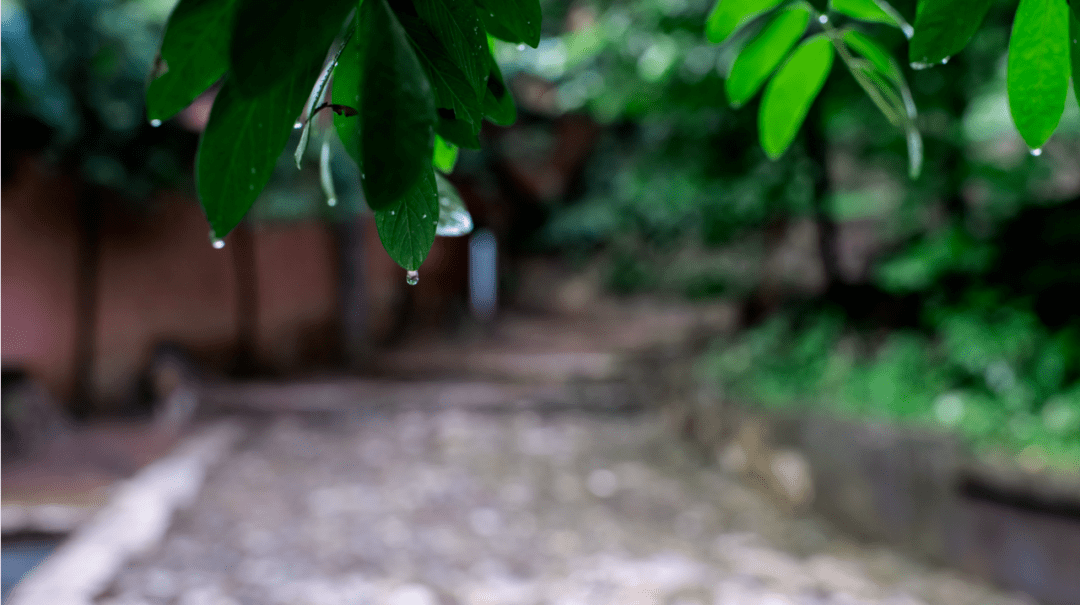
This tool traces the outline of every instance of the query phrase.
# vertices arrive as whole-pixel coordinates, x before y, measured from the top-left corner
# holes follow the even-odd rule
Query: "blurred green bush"
[[[775,409],[827,410],[846,416],[891,420],[954,431],[967,439],[980,454],[1025,453],[1047,467],[1073,471],[1080,467],[1080,326],[1048,330],[1028,306],[999,304],[987,296],[964,305],[935,308],[929,315],[926,330],[875,331],[851,328],[839,313],[819,310],[781,314],[721,344],[701,360],[701,372],[717,384],[725,398]]]

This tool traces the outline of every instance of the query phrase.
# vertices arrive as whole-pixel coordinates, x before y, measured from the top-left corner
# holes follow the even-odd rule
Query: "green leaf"
[[[748,23],[755,17],[780,5],[785,0],[720,0],[707,18],[706,25],[706,38],[713,43],[721,43],[743,26]]]
[[[892,6],[883,0],[830,0],[829,5],[832,10],[862,21],[887,24],[901,29],[909,39],[913,33],[913,28]]]
[[[535,48],[539,45],[542,18],[539,0],[477,0],[477,10],[488,32],[494,36],[508,42],[515,43],[525,43]]]
[[[359,84],[360,149],[363,188],[367,202],[372,209],[379,210],[398,202],[411,190],[431,165],[435,111],[431,88],[420,62],[404,30],[385,0],[366,0],[361,4],[356,35],[361,73]]]
[[[257,95],[291,79],[295,72],[302,71],[312,62],[322,63],[334,38],[342,28],[345,17],[356,5],[355,0],[325,0],[314,6],[307,0],[278,0],[270,4],[263,0],[236,0],[238,4],[230,48],[231,71],[241,92],[249,96]]]
[[[448,51],[425,23],[419,19],[402,16],[400,21],[415,50],[426,75],[434,89],[435,103],[440,118],[438,128],[445,131],[448,127],[442,122],[463,122],[449,127],[452,132],[448,135],[459,145],[478,148],[479,144],[475,136],[481,127],[482,113],[480,98],[469,79],[450,57]]]
[[[1070,70],[1069,33],[1069,7],[1065,0],[1020,0],[1017,10],[1009,43],[1007,85],[1010,109],[1016,127],[1029,147],[1033,149],[1041,147],[1051,135],[1060,121],[1067,95]]]
[[[752,97],[803,35],[810,20],[810,10],[804,4],[782,11],[740,52],[733,65],[729,76],[725,83],[725,87],[729,102],[734,107],[739,107]]]
[[[235,6],[233,0],[180,0],[169,17],[155,69],[158,73],[149,83],[146,98],[148,121],[165,120],[171,118],[222,77],[228,69],[228,52]]]
[[[809,109],[824,83],[832,66],[833,50],[831,41],[823,33],[808,39],[798,47],[770,81],[764,93],[759,114],[759,125],[762,147],[771,159],[778,159],[791,144],[805,119]]]
[[[243,96],[232,78],[227,78],[216,98],[205,130],[200,141],[196,162],[196,178],[198,194],[214,233],[222,238],[239,223],[270,178],[278,158],[286,146],[295,121],[302,109],[320,69],[320,62],[309,64],[306,71],[295,75],[286,84],[254,97]]]
[[[905,132],[909,161],[909,174],[912,179],[917,178],[921,172],[923,157],[922,139],[915,122],[917,111],[908,85],[897,61],[871,38],[856,30],[844,30],[840,37],[840,55],[854,78],[890,122]],[[860,54],[861,60],[850,55],[851,49]]]
[[[903,75],[899,64],[893,57],[874,40],[862,32],[848,29],[843,32],[842,39],[846,44],[873,64],[876,69],[894,81],[903,81]]]
[[[348,43],[352,39],[355,28],[355,24],[350,24],[351,27],[340,47],[323,70],[305,106],[305,114],[303,122],[301,135],[294,154],[294,158],[298,169],[302,169],[302,162],[310,137],[312,126],[312,116],[324,98],[327,85],[341,55]]]
[[[407,194],[383,208],[375,210],[376,227],[383,246],[394,261],[407,270],[417,270],[425,259],[434,241],[439,212],[437,186],[430,165]]]
[[[416,0],[415,5],[418,13],[449,52],[450,57],[472,86],[474,95],[478,102],[482,97],[488,74],[486,57],[490,53],[486,33],[483,28],[473,0]]]
[[[1080,8],[1077,8],[1080,3],[1080,1],[1075,1],[1072,5],[1073,10],[1070,16],[1069,36],[1071,53],[1072,77],[1075,99],[1080,106]]]
[[[446,141],[440,137],[436,135],[434,146],[433,165],[436,169],[445,174],[449,174],[453,171],[458,155],[458,147],[455,145]]]
[[[353,35],[346,42],[340,53],[337,64],[334,69],[331,91],[331,100],[335,105],[346,106],[358,110],[360,106],[360,63],[357,37]],[[346,115],[334,113],[333,123],[343,147],[356,164],[362,167],[362,158],[360,152],[360,119],[358,115]]]
[[[921,0],[918,5],[913,34],[909,47],[909,60],[913,68],[919,69],[942,63],[964,48],[981,24],[993,0]]]
[[[493,56],[489,55],[488,60],[490,71],[483,102],[483,110],[485,117],[495,124],[502,126],[508,126],[516,122],[516,107],[509,89],[506,85],[498,65]]]
[[[320,184],[327,199],[327,205],[333,207],[337,205],[337,195],[333,179],[329,133],[324,136],[320,151],[320,159],[319,166]]]
[[[479,129],[474,127],[471,123],[452,117],[452,113],[440,108],[438,120],[435,126],[435,131],[437,135],[458,146],[478,150],[481,146],[477,134]]]

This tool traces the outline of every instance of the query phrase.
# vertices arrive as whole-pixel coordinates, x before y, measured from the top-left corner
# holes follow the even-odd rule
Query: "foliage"
[[[423,255],[415,245],[430,240],[435,222],[423,212],[437,195],[429,185],[435,133],[456,146],[475,147],[482,117],[504,124],[512,118],[508,92],[490,52],[489,36],[537,47],[541,44],[540,4],[535,0],[501,3],[467,0],[378,0],[362,3],[335,0],[315,12],[292,0],[269,12],[253,0],[182,0],[171,19],[147,98],[150,119],[163,120],[225,73],[222,95],[200,147],[199,191],[213,228],[223,235],[238,223],[267,182],[274,159],[287,141],[287,116],[307,107],[306,123],[316,111],[330,106],[346,150],[360,166],[366,202],[378,213],[425,199],[424,206],[379,224],[395,223],[394,235],[381,231],[384,246],[397,261],[410,270]],[[980,24],[991,1],[921,4],[913,27],[897,9],[883,0],[837,0],[827,4],[780,0],[721,0],[704,22],[707,38],[736,51],[726,89],[729,102],[741,106],[764,87],[758,116],[762,145],[769,158],[779,158],[792,144],[838,57],[871,101],[906,137],[911,175],[918,176],[924,155],[913,100],[905,75],[879,38],[863,32],[865,24],[893,25],[909,37],[913,67],[924,67],[964,48]],[[1041,147],[1060,121],[1070,70],[1069,29],[1076,16],[1063,0],[1022,0],[1010,44],[1009,92],[1013,116],[1028,145]],[[647,83],[661,81],[676,57],[677,39],[666,38],[641,54],[638,73]],[[334,103],[322,104],[323,83],[305,106],[300,92],[315,86],[327,48],[346,21],[345,35],[324,73],[336,72]],[[563,64],[595,53],[614,38],[583,30],[565,38]]]
[[[738,52],[727,86],[729,102],[737,108],[775,71],[765,88],[759,114],[759,128],[763,149],[774,159],[790,146],[832,65],[833,49],[856,81],[889,121],[906,132],[911,175],[918,176],[922,162],[922,145],[915,125],[916,109],[906,78],[887,49],[874,38],[863,33],[860,23],[886,24],[900,29],[909,40],[909,59],[914,70],[945,63],[968,44],[991,7],[992,0],[953,0],[941,2],[920,1],[912,27],[896,8],[884,0],[831,0],[827,7],[813,6],[804,0],[720,0],[708,18],[706,33],[711,42],[742,44],[741,38],[751,38]],[[1080,74],[1076,39],[1078,11],[1064,0],[1021,0],[1016,11],[1009,43],[1008,88],[1011,113],[1018,131],[1032,149],[1040,149],[1057,127],[1064,110],[1070,74]],[[849,19],[849,24],[832,25],[837,17]],[[805,35],[798,47],[790,49]]]
[[[828,312],[778,316],[721,346],[703,360],[702,370],[720,385],[725,397],[777,409],[805,408],[828,409],[844,415],[896,420],[958,432],[986,456],[1000,448],[1038,458],[1043,465],[1076,470],[1080,457],[1080,324],[1053,331],[1044,328],[1032,310],[1021,305],[1002,305],[991,298],[965,305],[940,307],[928,314],[929,332],[898,330],[884,337],[847,327],[840,316]]]
[[[219,79],[223,80],[198,149],[197,172],[198,193],[214,232],[222,237],[238,224],[266,185],[300,114],[304,128],[296,158],[302,157],[314,115],[325,108],[334,111],[335,128],[348,155],[360,166],[360,182],[367,204],[375,211],[380,237],[392,258],[408,270],[416,270],[433,242],[439,218],[439,199],[434,170],[450,170],[455,146],[479,147],[477,136],[484,116],[499,124],[513,121],[514,112],[508,90],[490,53],[489,34],[514,43],[538,44],[540,32],[540,8],[535,0],[477,5],[473,0],[355,1],[333,0],[315,9],[300,0],[281,1],[271,10],[257,0],[181,0],[170,17],[147,96],[147,115],[152,122],[168,119]],[[331,101],[324,102],[327,83],[332,78]]]
[[[131,199],[140,199],[156,187],[185,180],[194,138],[180,128],[151,128],[141,119],[142,101],[140,93],[169,7],[167,3],[147,0],[138,3],[109,0],[68,0],[61,2],[42,0],[4,1],[3,6],[3,98],[5,163],[17,157],[20,150],[41,151],[47,159],[78,169],[89,182],[124,192]]]
[[[880,108],[857,78],[829,77],[818,94],[818,108],[781,158],[770,162],[758,147],[740,143],[754,137],[752,118],[761,111],[724,111],[716,101],[753,106],[766,81],[779,67],[775,50],[799,47],[783,32],[785,19],[800,25],[810,9],[801,4],[776,7],[773,21],[748,19],[739,38],[720,46],[703,43],[706,6],[658,1],[604,5],[587,28],[595,36],[586,53],[577,45],[584,29],[560,36],[559,45],[507,56],[507,69],[528,70],[555,80],[560,110],[584,110],[612,126],[595,152],[582,199],[556,206],[544,239],[579,258],[605,255],[607,284],[617,292],[657,291],[694,296],[744,296],[761,281],[762,234],[812,214],[815,195],[831,220],[876,222],[880,247],[860,288],[881,290],[886,312],[908,304],[921,319],[915,323],[855,321],[845,310],[782,316],[719,345],[703,367],[731,397],[776,407],[820,407],[852,415],[895,418],[959,431],[984,452],[1003,446],[1065,467],[1080,460],[1075,304],[1080,235],[1075,195],[1078,119],[1076,103],[1067,104],[1055,137],[1040,157],[1030,155],[1009,116],[1008,67],[1004,55],[1012,22],[1011,6],[989,8],[960,43],[968,48],[944,65],[903,73],[921,107],[914,121],[925,140],[925,164],[937,168],[911,180],[903,169],[909,151],[906,131],[886,127]],[[834,2],[828,21],[840,29],[848,47],[870,38],[895,57],[905,40],[901,27],[874,24],[868,3],[856,24],[839,11],[856,11],[857,2]],[[825,161],[834,166],[826,191],[814,190],[815,145],[829,147]],[[900,64],[874,56],[866,45],[857,55],[877,63],[884,74]],[[754,46],[763,35],[779,41],[776,46]],[[809,298],[807,308],[829,304],[828,300]],[[558,49],[567,58],[559,64],[550,59]]]

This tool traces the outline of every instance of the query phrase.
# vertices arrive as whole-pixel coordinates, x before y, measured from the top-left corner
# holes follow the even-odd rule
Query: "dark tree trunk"
[[[258,328],[258,302],[254,244],[250,227],[243,221],[232,233],[230,239],[236,289],[236,354],[234,371],[241,375],[250,375],[256,371],[256,360],[255,353]]]
[[[814,104],[805,125],[807,154],[812,164],[813,191],[812,198],[813,209],[817,229],[818,249],[825,279],[825,292],[832,292],[844,282],[840,269],[838,255],[838,228],[828,203],[830,188],[828,172],[828,143],[824,131],[824,118],[820,98]]]
[[[76,299],[73,356],[74,376],[71,409],[76,418],[85,419],[94,411],[93,390],[99,291],[101,190],[89,184],[84,189],[78,204],[78,238],[76,266]]]
[[[338,258],[340,319],[341,327],[340,348],[347,366],[353,369],[361,369],[366,362],[370,353],[369,342],[369,312],[365,289],[366,283],[364,265],[364,215],[349,216],[332,224]]]

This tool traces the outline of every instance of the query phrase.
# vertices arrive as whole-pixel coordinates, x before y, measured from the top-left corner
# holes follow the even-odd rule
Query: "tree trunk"
[[[250,375],[256,371],[256,359],[255,352],[258,329],[258,302],[254,244],[250,227],[243,221],[233,232],[230,238],[236,290],[236,354],[234,370],[238,375]]]
[[[813,210],[817,229],[817,243],[825,280],[825,292],[831,292],[844,283],[839,264],[838,251],[838,228],[829,206],[828,145],[824,130],[824,115],[819,98],[812,107],[805,125],[807,154],[812,163],[813,192],[812,197]]]
[[[370,353],[369,340],[369,310],[366,298],[366,279],[365,271],[363,214],[348,216],[332,224],[338,258],[340,320],[341,326],[340,348],[347,366],[353,369],[361,368],[366,362]]]
[[[101,192],[96,186],[88,185],[84,188],[78,204],[78,235],[75,290],[76,296],[73,357],[74,380],[73,384],[71,409],[76,418],[85,419],[94,411],[93,391],[99,290],[100,250],[100,230]]]

